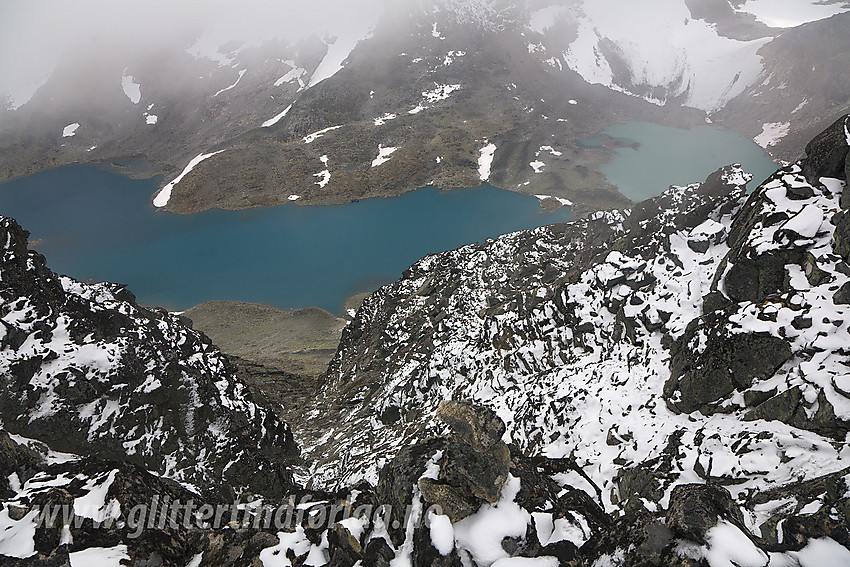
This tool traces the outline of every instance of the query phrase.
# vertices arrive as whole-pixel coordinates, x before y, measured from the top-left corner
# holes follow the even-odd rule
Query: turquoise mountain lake
[[[779,167],[756,143],[740,134],[709,125],[696,127],[686,130],[642,122],[629,122],[608,127],[603,133],[629,144],[638,143],[638,148],[626,147],[616,148],[617,157],[601,168],[608,181],[619,188],[620,192],[633,201],[640,201],[656,195],[671,185],[684,185],[705,180],[708,175],[724,165],[740,163],[746,171],[755,175],[749,186],[751,191]],[[585,146],[597,147],[602,143],[600,138],[582,141]]]
[[[251,301],[289,308],[316,305],[340,314],[346,297],[397,279],[403,270],[422,256],[514,231],[570,220],[568,207],[547,214],[535,198],[486,186],[446,192],[427,187],[392,199],[371,199],[340,206],[308,207],[291,204],[243,211],[208,211],[187,216],[155,211],[150,200],[157,188],[154,180],[136,181],[91,166],[75,165],[49,170],[0,184],[0,215],[15,217],[37,243],[32,247],[46,256],[52,270],[82,280],[126,283],[141,303],[179,310],[212,299]]]
[[[292,204],[242,211],[209,211],[187,216],[155,211],[150,201],[157,188],[155,180],[136,181],[91,166],[77,165],[49,170],[0,184],[0,214],[15,217],[32,235],[37,250],[46,255],[52,270],[83,280],[125,282],[143,303],[178,310],[212,299],[251,301],[289,308],[316,305],[340,314],[346,297],[395,280],[407,266],[425,255],[517,230],[570,220],[568,208],[549,213],[540,208],[537,199],[488,186],[444,192],[428,187],[391,199],[372,199],[340,206],[305,207]],[[609,127],[604,133],[636,147],[617,148],[617,157],[603,168],[603,174],[628,197],[636,201],[656,195],[672,184],[686,184],[702,180],[720,166],[736,162],[755,175],[751,188],[776,170],[776,165],[755,143],[735,133],[707,125],[683,130],[638,121]],[[601,146],[603,138],[581,141],[588,146]]]

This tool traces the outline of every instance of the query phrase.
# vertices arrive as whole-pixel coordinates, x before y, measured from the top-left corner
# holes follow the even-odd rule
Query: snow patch
[[[272,126],[284,117],[285,117],[292,107],[292,103],[283,110],[283,111],[271,118],[262,123],[261,127],[266,128]]]
[[[705,534],[708,544],[708,548],[705,553],[705,557],[711,567],[763,567],[767,564],[768,558],[766,554],[755,546],[749,538],[735,525],[723,520]]]
[[[760,147],[767,148],[773,146],[789,133],[790,129],[790,122],[781,123],[778,122],[774,123],[765,123],[762,128],[762,132],[753,139]]]
[[[496,561],[509,557],[500,544],[507,537],[524,537],[530,518],[529,513],[513,501],[521,488],[521,480],[509,474],[503,487],[500,500],[493,505],[485,504],[474,514],[454,524],[453,527],[457,546],[468,551],[477,565],[491,565]]]
[[[107,518],[116,519],[120,517],[120,506],[117,500],[113,499],[107,503],[106,498],[108,491],[112,484],[118,472],[118,469],[114,469],[107,474],[105,479],[100,478],[90,479],[82,488],[89,491],[86,495],[74,499],[73,505],[75,515],[92,519],[96,522],[102,522]]]
[[[297,80],[299,84],[299,89],[306,87],[306,85],[302,78],[307,74],[306,70],[300,67],[293,61],[289,60],[283,62],[287,64],[292,68],[288,72],[275,81],[274,86],[278,87],[286,83]]]
[[[452,50],[448,51],[444,59],[443,64],[444,66],[448,66],[452,64],[457,57],[461,57],[466,55],[466,51],[460,51]]]
[[[153,205],[158,208],[164,207],[169,201],[173,187],[177,184],[200,163],[205,160],[224,151],[225,150],[221,150],[205,154],[201,154],[192,159],[180,175],[163,187],[156,195],[153,200]]]
[[[375,126],[380,126],[386,123],[387,121],[395,119],[397,115],[393,113],[386,113],[379,117],[374,119]]]
[[[213,97],[217,97],[221,93],[228,91],[236,87],[239,83],[245,74],[247,70],[243,69],[239,71],[238,76],[235,82],[230,85],[226,87],[221,89],[214,94]]]
[[[136,83],[133,76],[124,74],[122,77],[122,88],[125,94],[133,104],[137,104],[140,102],[141,98],[140,84]]]
[[[432,103],[438,102],[446,99],[454,92],[462,88],[460,84],[453,84],[439,85],[439,84],[433,89],[422,93],[422,95],[427,102]]]
[[[391,155],[399,148],[397,147],[384,147],[379,144],[378,149],[378,156],[372,161],[371,166],[373,168],[381,165],[389,160]]]
[[[320,161],[327,167],[324,170],[318,173],[313,176],[319,178],[318,184],[320,188],[324,188],[330,180],[331,176],[329,169],[327,168],[328,160],[328,155],[324,155],[320,157]]]
[[[845,122],[844,127],[847,145],[850,146],[850,117],[846,118],[845,117]]]
[[[454,548],[454,529],[449,518],[444,515],[435,514],[432,510],[429,514],[430,538],[433,545],[442,556],[448,555]]]
[[[64,127],[62,137],[71,137],[75,135],[77,129],[79,128],[80,124],[75,122]]]
[[[371,33],[371,28],[363,29],[362,26],[346,30],[331,43],[326,43],[328,49],[325,56],[313,74],[309,82],[308,87],[312,87],[321,82],[331,77],[343,68],[345,61],[356,46],[361,40],[367,38]]]
[[[69,553],[71,567],[122,567],[122,560],[129,564],[130,558],[127,552],[127,546],[122,544],[111,548],[93,547],[83,550]]]
[[[813,204],[807,206],[781,226],[781,229],[791,231],[805,238],[814,238],[820,230],[824,220],[824,213],[820,206]]]
[[[542,201],[549,199],[553,199],[559,202],[563,206],[572,206],[573,202],[565,198],[556,197],[551,195],[540,194],[536,194],[533,196]]]
[[[150,114],[146,112],[147,113],[144,113],[145,120],[147,125],[155,125],[158,121],[158,116],[156,115]]]
[[[37,516],[37,511],[33,510],[21,519],[16,521],[9,517],[9,507],[4,507],[0,512],[0,555],[4,555],[19,558],[25,558],[35,554],[35,545],[34,540]]]
[[[486,181],[489,179],[491,172],[491,168],[495,152],[497,148],[495,144],[489,143],[480,150],[480,155],[478,161],[478,168],[479,176],[482,181]]]
[[[287,556],[287,552],[292,551],[296,556],[300,556],[311,550],[311,544],[305,534],[303,527],[299,525],[294,532],[278,532],[279,543],[275,546],[261,550],[259,557],[262,563],[263,567],[290,567],[291,563]]]
[[[304,143],[309,144],[313,142],[317,139],[323,136],[329,132],[343,127],[341,125],[329,127],[315,132],[308,135],[303,138]]]
[[[850,550],[836,542],[830,538],[819,538],[817,539],[810,539],[805,547],[798,552],[789,552],[788,555],[796,558],[802,567],[819,567],[828,565],[843,566],[850,565]]]

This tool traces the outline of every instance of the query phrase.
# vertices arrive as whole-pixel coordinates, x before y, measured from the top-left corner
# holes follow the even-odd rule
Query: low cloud
[[[206,49],[232,42],[250,45],[273,39],[295,41],[309,35],[345,36],[354,33],[363,33],[376,24],[389,0],[202,0],[149,0],[142,2],[107,0],[81,0],[70,2],[59,0],[6,0],[0,4],[0,92],[9,95],[14,106],[29,98],[61,62],[85,53],[106,52],[142,54],[177,47],[188,49],[200,41]]]

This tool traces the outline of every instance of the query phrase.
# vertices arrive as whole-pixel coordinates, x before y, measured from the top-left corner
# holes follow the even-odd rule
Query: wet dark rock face
[[[850,152],[850,143],[847,136],[849,118],[845,116],[838,119],[824,131],[807,144],[805,149],[806,155],[805,163],[803,167],[803,174],[811,185],[819,185],[821,177],[826,177],[850,180],[847,176],[848,152]]]

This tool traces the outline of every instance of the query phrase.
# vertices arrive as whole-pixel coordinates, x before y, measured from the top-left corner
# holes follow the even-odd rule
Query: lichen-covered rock
[[[790,261],[781,255],[768,253],[751,259],[743,259],[733,264],[727,273],[725,279],[725,289],[728,297],[737,302],[749,301],[759,302],[769,296],[787,289],[787,273],[784,266]]]
[[[781,421],[786,423],[790,423],[799,409],[802,398],[802,390],[798,387],[793,387],[760,403],[753,409],[746,413],[742,418],[746,421],[751,421],[759,419]]]
[[[501,438],[505,430],[504,423],[488,408],[460,402],[449,401],[441,404],[437,411],[437,417],[448,424],[452,431],[446,443],[440,464],[439,475],[435,478],[423,478],[418,481],[419,488],[426,502],[440,506],[454,523],[472,514],[484,503],[493,503],[498,500],[510,469],[510,451]]]

